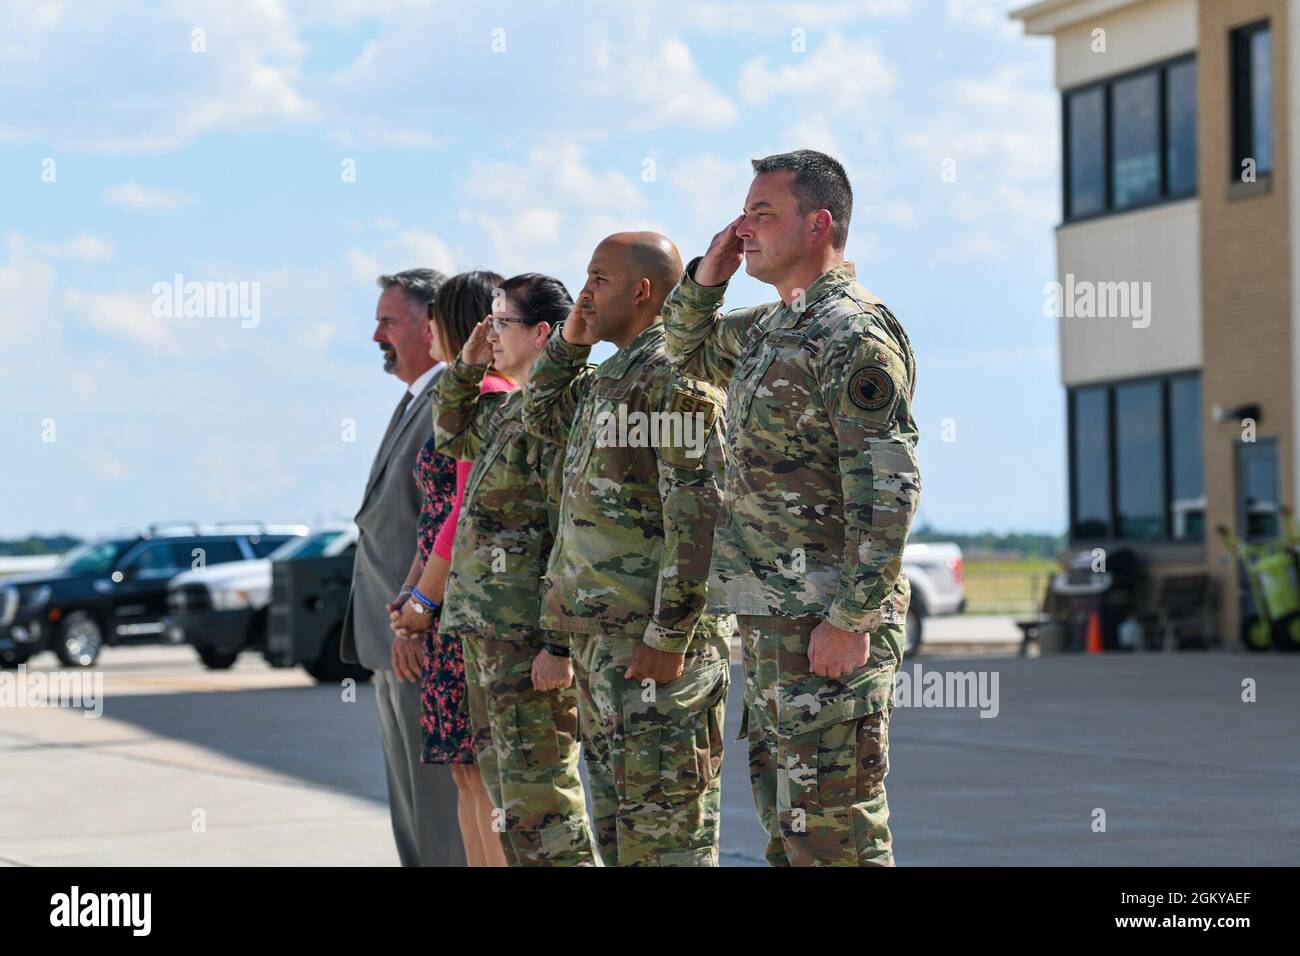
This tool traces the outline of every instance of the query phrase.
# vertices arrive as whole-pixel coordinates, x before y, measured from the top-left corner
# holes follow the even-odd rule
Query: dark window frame
[[[1179,371],[1094,382],[1067,387],[1067,434],[1068,538],[1071,543],[1098,541],[1122,541],[1140,544],[1169,545],[1181,547],[1202,547],[1205,543],[1204,539],[1173,538],[1173,485],[1172,394],[1174,381],[1202,377],[1201,369],[1185,369]],[[1128,385],[1153,384],[1160,384],[1161,452],[1163,463],[1163,503],[1164,527],[1159,538],[1145,538],[1119,537],[1117,517],[1119,497],[1117,457],[1118,445],[1116,388]],[[1078,490],[1075,439],[1077,423],[1074,397],[1078,391],[1097,388],[1105,389],[1107,474],[1109,505],[1105,534],[1100,537],[1086,537],[1075,535],[1079,517],[1077,508]],[[1202,391],[1202,409],[1198,421],[1203,428],[1204,400]],[[1204,475],[1204,447],[1202,443],[1202,475]]]
[[[1275,54],[1270,19],[1264,19],[1230,29],[1229,38],[1229,104],[1231,110],[1229,144],[1230,153],[1229,182],[1241,182],[1242,160],[1253,157],[1255,125],[1254,121],[1252,72],[1253,62],[1250,47],[1254,34],[1269,32],[1269,57],[1271,70]],[[1270,151],[1270,164],[1267,169],[1256,167],[1256,179],[1260,180],[1273,176],[1276,142],[1276,127],[1270,114],[1269,120],[1270,136],[1273,140],[1273,147]],[[1273,90],[1270,99],[1270,108],[1277,92]]]
[[[1190,189],[1174,192],[1169,191],[1168,116],[1168,69],[1186,63],[1197,64],[1197,54],[1193,51],[1061,90],[1062,164],[1062,224],[1072,224],[1147,209],[1197,196],[1200,172],[1198,163],[1196,182]],[[1160,195],[1153,199],[1120,207],[1114,205],[1113,87],[1116,83],[1154,72],[1157,77],[1157,120],[1160,157],[1159,166]],[[1099,89],[1103,92],[1102,150],[1103,154],[1103,209],[1075,216],[1071,210],[1070,175],[1070,155],[1071,151],[1069,101],[1070,97]],[[1200,133],[1199,126],[1195,135],[1199,149]],[[1200,74],[1198,65],[1196,79],[1199,88]]]

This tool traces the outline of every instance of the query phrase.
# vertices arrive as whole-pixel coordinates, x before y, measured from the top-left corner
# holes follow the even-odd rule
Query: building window
[[[1072,483],[1074,538],[1108,537],[1111,523],[1109,417],[1107,388],[1079,388],[1071,394],[1072,450],[1074,479]]]
[[[1158,540],[1165,537],[1164,428],[1162,409],[1162,382],[1155,381],[1117,386],[1114,390],[1115,416],[1115,465],[1117,504],[1115,519],[1116,536],[1123,539],[1142,540]]]
[[[1069,221],[1195,194],[1197,185],[1196,61],[1188,56],[1063,93],[1064,139],[1064,218]]]
[[[1148,203],[1159,197],[1161,192],[1161,171],[1159,101],[1160,78],[1158,72],[1148,72],[1113,83],[1111,113],[1113,153],[1112,161],[1113,205],[1117,209]]]
[[[1176,540],[1203,540],[1206,502],[1204,492],[1201,415],[1201,385],[1199,376],[1179,376],[1171,380],[1169,390],[1171,499],[1171,537]]]
[[[1105,165],[1104,90],[1095,89],[1073,95],[1066,99],[1067,124],[1069,145],[1068,164],[1067,217],[1089,215],[1102,211],[1106,207]]]
[[[1170,66],[1166,71],[1166,95],[1165,99],[1167,188],[1170,195],[1187,195],[1195,192],[1197,183],[1197,112],[1196,65],[1194,61],[1185,61]]]
[[[1200,541],[1204,536],[1204,507],[1199,374],[1186,374],[1072,389],[1069,393],[1071,536],[1073,540]]]
[[[1265,175],[1272,172],[1273,153],[1271,43],[1269,23],[1264,22],[1234,30],[1231,36],[1233,133],[1234,163],[1230,173],[1233,178],[1241,178],[1245,163],[1254,160],[1256,175]]]
[[[1276,538],[1281,532],[1277,442],[1273,439],[1262,439],[1252,443],[1242,443],[1236,446],[1237,532],[1248,541],[1258,541]]]

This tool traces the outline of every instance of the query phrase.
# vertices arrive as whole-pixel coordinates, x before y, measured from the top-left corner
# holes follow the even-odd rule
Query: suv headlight
[[[42,585],[20,593],[22,608],[26,610],[38,609],[49,603],[52,595],[52,588],[48,585]]]
[[[213,610],[225,611],[257,608],[269,602],[269,590],[264,588],[247,588],[243,589],[215,590],[210,591]]]
[[[17,589],[11,585],[0,588],[0,626],[8,626],[12,621],[18,608],[19,597]]]
[[[247,599],[243,592],[236,590],[210,590],[212,608],[217,611],[228,611],[242,609],[249,607]]]

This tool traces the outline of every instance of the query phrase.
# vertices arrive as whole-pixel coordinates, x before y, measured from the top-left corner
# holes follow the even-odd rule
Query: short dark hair
[[[503,277],[493,272],[480,270],[460,273],[444,281],[438,288],[436,299],[429,307],[428,316],[430,321],[437,322],[443,334],[444,341],[452,356],[458,355],[477,323],[492,313],[493,290],[501,284]]]
[[[751,161],[755,174],[788,171],[795,173],[790,190],[796,198],[800,215],[824,208],[832,215],[832,243],[834,248],[843,249],[846,243],[853,203],[850,183],[843,167],[838,161],[826,154],[813,150],[801,149],[792,152],[772,155]]]
[[[392,274],[385,274],[378,277],[377,284],[386,291],[393,286],[400,287],[412,305],[413,320],[422,320],[427,316],[429,307],[436,299],[439,288],[446,280],[446,276],[436,270],[428,268],[415,268]]]
[[[553,328],[566,318],[573,305],[573,299],[565,286],[559,279],[539,273],[524,273],[505,280],[499,288],[518,306],[524,325],[533,326],[545,321]]]

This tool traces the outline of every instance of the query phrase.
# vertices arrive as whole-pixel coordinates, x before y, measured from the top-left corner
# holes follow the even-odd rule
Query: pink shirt
[[[452,546],[467,480],[472,467],[472,460],[458,460],[456,467],[456,491],[452,509],[437,532],[434,544],[434,553],[450,561],[452,556]],[[511,382],[495,374],[490,373],[484,376],[479,394],[510,391],[515,387]]]

